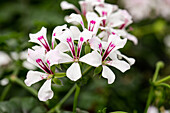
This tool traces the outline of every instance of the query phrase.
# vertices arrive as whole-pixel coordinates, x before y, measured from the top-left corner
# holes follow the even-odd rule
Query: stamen
[[[106,50],[105,51],[104,56],[103,54],[102,61],[103,61],[107,58],[111,51],[116,47],[114,43],[113,45],[111,41],[110,43]]]
[[[80,56],[80,55],[83,43],[84,39],[83,37],[80,37],[80,40],[78,44],[77,57],[78,59]]]
[[[41,36],[39,37],[38,38],[38,39],[42,45],[43,45],[47,52],[50,51],[50,48],[48,44],[44,38],[45,37]],[[43,42],[44,40],[44,44]]]
[[[128,22],[128,19],[125,19],[125,23],[121,25],[119,29],[124,29],[126,26]]]
[[[96,23],[96,21],[92,20],[91,19],[89,26],[89,31],[93,31],[94,27]]]
[[[116,35],[114,34],[116,33],[112,32],[113,35]]]
[[[51,70],[50,71],[49,67],[47,67],[43,61],[41,60],[43,59],[36,59],[36,61],[41,68],[47,73],[49,74],[53,74]]]
[[[54,33],[53,36],[56,36],[56,33]]]
[[[67,43],[68,43],[71,50],[71,51],[73,58],[76,58],[74,46],[74,44],[71,37],[70,37],[68,38],[67,39]]]
[[[102,44],[100,42],[99,47],[100,53],[102,56]]]

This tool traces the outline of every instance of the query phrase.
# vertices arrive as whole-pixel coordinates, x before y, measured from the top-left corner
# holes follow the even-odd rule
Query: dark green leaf
[[[95,68],[94,73],[94,75],[98,75],[102,70],[102,66],[98,66],[100,67]]]
[[[90,53],[91,49],[89,45],[86,45],[85,48],[85,54]]]
[[[58,85],[62,85],[62,82],[57,78],[53,78],[53,82]]]

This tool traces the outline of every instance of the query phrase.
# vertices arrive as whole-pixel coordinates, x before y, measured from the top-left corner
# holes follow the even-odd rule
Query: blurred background
[[[106,109],[107,112],[118,111],[125,111],[129,113],[143,113],[150,87],[150,80],[152,79],[155,69],[156,62],[161,60],[165,63],[165,67],[161,69],[159,79],[164,77],[170,74],[170,0],[106,0],[107,3],[116,4],[123,9],[127,9],[134,18],[134,23],[130,25],[129,31],[138,38],[138,46],[129,41],[121,51],[123,53],[128,56],[136,59],[136,62],[129,71],[122,73],[116,69],[112,68],[116,76],[114,84],[108,85],[106,79],[101,78],[97,75],[94,77],[85,78],[85,83],[81,89],[78,106],[82,110],[87,111],[90,113],[100,113],[100,110]],[[36,93],[44,81],[37,83],[30,88],[26,87],[23,82],[26,77],[27,72],[30,70],[40,70],[35,67],[26,61],[27,53],[27,49],[36,44],[28,43],[29,37],[29,33],[35,33],[39,31],[43,25],[48,31],[47,36],[50,43],[52,30],[57,26],[65,24],[64,17],[75,11],[71,10],[62,11],[60,5],[61,0],[1,0],[0,3],[0,97],[0,113],[46,113],[51,108],[64,96],[74,83],[66,78],[62,78],[64,86],[53,85],[52,88],[55,94],[52,100],[48,100],[48,105],[38,100]],[[162,87],[157,87],[154,92],[154,100],[152,101],[152,105],[162,109],[170,109],[170,89]],[[64,111],[72,111],[73,95],[61,106]],[[80,7],[77,0],[66,0],[75,5],[80,9]],[[93,70],[89,74],[93,75]]]

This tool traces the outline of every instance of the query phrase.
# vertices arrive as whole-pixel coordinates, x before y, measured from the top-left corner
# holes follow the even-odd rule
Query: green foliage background
[[[112,85],[108,85],[106,79],[101,78],[97,75],[91,79],[87,77],[84,78],[85,85],[82,86],[79,99],[78,107],[85,111],[92,113],[99,112],[106,108],[106,112],[121,111],[125,111],[129,113],[142,113],[145,107],[150,85],[149,81],[152,77],[155,69],[155,65],[157,61],[162,60],[165,64],[165,68],[161,70],[159,78],[162,78],[170,73],[170,48],[166,47],[164,43],[164,37],[170,34],[170,21],[164,19],[160,17],[155,17],[151,19],[146,19],[139,22],[134,22],[131,26],[135,29],[131,32],[139,39],[139,44],[136,46],[131,42],[129,40],[124,49],[120,50],[127,56],[135,58],[136,62],[129,71],[122,73],[117,70],[112,68],[116,76],[116,80]],[[37,33],[44,25],[48,30],[48,39],[50,43],[52,31],[56,26],[60,25],[65,24],[64,17],[72,13],[72,10],[62,11],[60,7],[60,2],[63,0],[1,0],[0,5],[0,51],[4,51],[9,54],[11,51],[20,52],[32,46],[34,44],[28,43],[29,37],[28,33]],[[38,98],[31,93],[20,85],[16,81],[12,79],[12,75],[15,75],[14,71],[19,70],[16,75],[20,79],[24,82],[28,70],[22,67],[22,60],[14,60],[10,64],[6,66],[0,67],[0,79],[6,78],[10,78],[10,82],[8,86],[9,90],[5,98],[0,103],[0,113],[45,113],[57,103],[67,92],[74,83],[66,78],[62,79],[64,85],[62,86],[53,85],[52,88],[55,94],[52,100],[48,100],[48,106],[44,103],[39,101]],[[164,106],[166,109],[170,109],[170,90],[166,88],[158,87],[155,91],[153,105],[160,107]],[[72,110],[73,94],[64,104],[62,107],[63,110],[70,111]],[[33,87],[34,89],[38,90],[41,85],[44,81],[34,84]],[[69,2],[74,4],[79,8],[78,0],[66,0]],[[4,93],[5,86],[0,86],[0,94]],[[106,0],[106,2],[111,3],[119,3],[115,0]],[[90,71],[89,75],[93,75],[93,71]],[[124,7],[120,5],[120,7]]]

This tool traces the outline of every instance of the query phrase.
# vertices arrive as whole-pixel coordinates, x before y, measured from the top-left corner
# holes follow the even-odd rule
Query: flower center
[[[43,45],[47,52],[50,51],[50,48],[48,44],[44,38],[45,37],[41,36],[39,37],[38,38],[38,39],[42,45]]]

